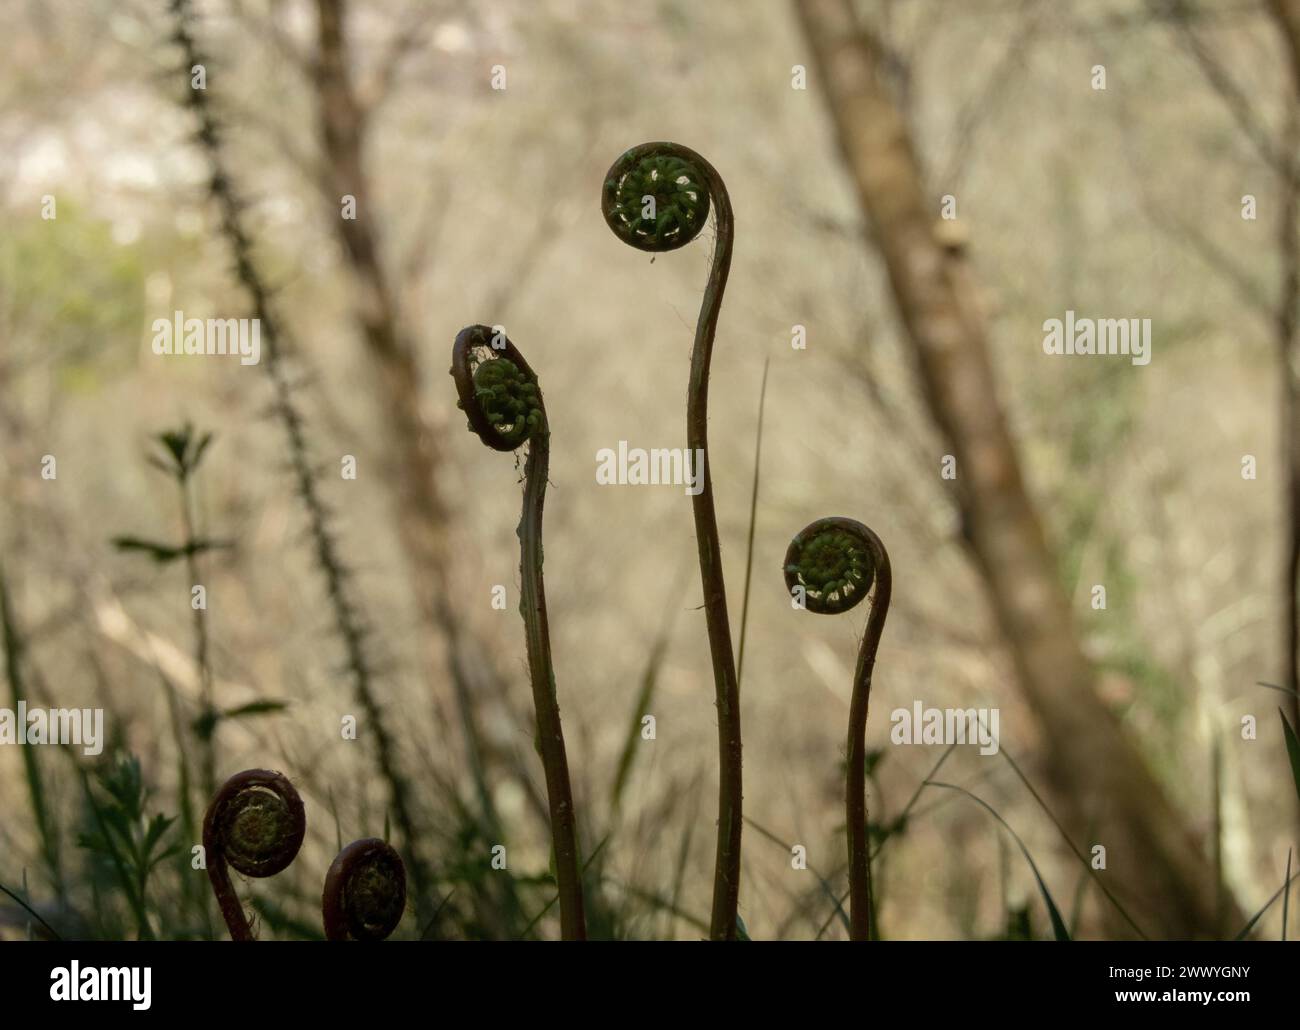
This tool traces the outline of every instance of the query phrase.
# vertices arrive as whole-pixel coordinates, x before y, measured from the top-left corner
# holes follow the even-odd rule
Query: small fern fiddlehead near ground
[[[642,251],[667,252],[686,245],[703,230],[711,206],[714,211],[717,239],[694,339],[687,402],[687,440],[690,454],[702,456],[701,490],[692,497],[706,621],[715,684],[720,756],[718,837],[710,928],[710,939],[729,940],[737,937],[742,819],[742,752],[738,681],[729,624],[708,450],[708,382],[714,337],[731,262],[734,222],[729,196],[721,176],[700,154],[673,142],[649,142],[629,149],[614,162],[605,177],[602,193],[602,210],[607,223],[618,238]]]
[[[783,566],[787,591],[806,609],[821,614],[838,614],[856,607],[875,587],[871,610],[858,655],[851,698],[847,748],[846,802],[850,891],[850,937],[854,940],[869,940],[871,928],[871,897],[866,795],[865,790],[866,768],[865,734],[874,664],[890,602],[892,580],[889,556],[881,540],[868,526],[846,517],[827,517],[808,525],[791,540]]]
[[[543,579],[542,521],[549,466],[549,428],[537,376],[503,331],[475,324],[459,332],[454,343],[451,373],[457,387],[459,407],[466,413],[470,429],[492,450],[508,452],[528,443],[522,512],[517,531],[521,547],[521,588],[520,611],[524,622],[537,732],[537,744],[545,774],[559,898],[562,935],[567,940],[585,939],[586,928],[575,813],[555,682]]]
[[[279,772],[256,769],[238,773],[227,780],[212,799],[204,818],[203,839],[206,866],[216,899],[233,941],[255,939],[229,875],[229,866],[246,876],[260,878],[275,875],[291,864],[302,846],[306,827],[305,810],[300,796],[289,780]]]
[[[357,940],[364,941],[383,940],[392,934],[403,916],[407,895],[405,866],[395,849],[379,838],[367,838],[350,843],[335,858],[327,873],[322,898],[323,921],[326,938],[331,941]]]

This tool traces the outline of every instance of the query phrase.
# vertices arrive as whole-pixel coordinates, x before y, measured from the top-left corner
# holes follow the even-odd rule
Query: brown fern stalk
[[[706,622],[715,686],[720,760],[718,829],[709,938],[730,941],[737,938],[741,855],[743,777],[739,689],[730,630],[708,451],[708,381],[715,334],[732,255],[734,220],[726,185],[711,164],[693,150],[672,142],[649,142],[629,149],[614,162],[604,180],[601,206],[608,225],[621,240],[638,249],[657,253],[678,249],[693,240],[705,226],[711,204],[715,213],[716,237],[713,259],[695,332],[687,401],[687,444],[691,455],[703,455],[700,491],[692,497]]]
[[[784,568],[786,587],[798,605],[818,614],[836,614],[850,610],[866,598],[874,585],[873,601],[857,658],[849,714],[845,803],[848,844],[850,895],[850,939],[870,940],[872,909],[866,793],[866,752],[865,737],[874,665],[890,602],[892,579],[888,552],[874,531],[854,519],[828,516],[809,525],[793,538],[786,554]]]
[[[562,937],[568,941],[587,938],[575,813],[555,682],[543,577],[542,519],[549,466],[549,428],[536,375],[506,334],[481,324],[462,329],[454,342],[451,372],[470,428],[491,450],[510,452],[527,443],[522,513],[517,532],[521,547],[521,588],[520,611],[524,622],[537,732],[536,742],[544,767],[559,898]]]
[[[276,874],[291,864],[301,848],[306,830],[305,810],[301,799],[291,782],[280,772],[255,769],[233,775],[213,797],[204,818],[203,839],[206,868],[219,908],[234,941],[251,941],[256,939],[229,875],[230,866],[246,876],[261,878]]]

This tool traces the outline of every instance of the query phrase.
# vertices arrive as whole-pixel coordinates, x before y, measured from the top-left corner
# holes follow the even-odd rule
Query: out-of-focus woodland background
[[[1294,714],[1295,411],[1300,7],[1292,0],[753,0],[390,0],[203,0],[193,18],[228,176],[282,332],[274,370],[216,357],[157,357],[150,348],[154,318],[250,316],[188,98],[190,78],[166,0],[6,1],[0,7],[0,540],[8,701],[106,709],[106,754],[138,758],[150,813],[175,816],[144,901],[150,933],[220,937],[202,873],[189,869],[206,783],[250,766],[283,769],[308,803],[308,846],[288,872],[241,886],[268,937],[319,936],[319,883],[340,841],[388,832],[418,880],[400,937],[555,936],[545,811],[518,613],[518,467],[467,434],[447,372],[453,336],[470,322],[503,323],[541,378],[553,435],[545,568],[559,692],[588,873],[592,935],[701,937],[711,883],[717,766],[715,713],[689,501],[680,488],[596,486],[598,448],[683,446],[687,360],[714,235],[652,262],[612,236],[598,211],[602,176],[617,154],[642,140],[673,139],[704,153],[729,184],[738,233],[711,376],[711,455],[734,632],[740,625],[761,375],[770,361],[743,680],[746,816],[741,913],[753,937],[844,937],[843,737],[861,610],[832,620],[792,611],[779,568],[791,534],[820,515],[847,514],[875,527],[891,549],[895,583],[869,721],[880,934],[893,938],[1051,936],[1038,890],[1012,839],[976,804],[924,782],[944,749],[890,745],[888,712],[897,707],[1000,707],[1002,756],[958,746],[933,777],[978,793],[1020,833],[1079,936],[1135,935],[1097,884],[1100,879],[1148,936],[1230,936],[1280,888],[1299,819],[1276,709]],[[135,936],[141,928],[104,854],[77,845],[108,798],[90,760],[55,747],[0,749],[0,880],[67,935]],[[276,399],[277,374],[297,410],[338,558],[388,745],[359,701]],[[208,597],[205,650],[197,645],[186,564],[115,547],[118,536],[179,544],[187,539],[178,484],[149,464],[158,433],[187,423],[216,435],[187,485],[194,537],[231,544],[193,556]],[[1041,324],[1070,308],[1087,317],[1152,319],[1152,361],[1044,356]],[[1094,880],[1064,839],[1107,846],[1107,868]],[[31,917],[6,899],[3,918],[20,937]],[[223,716],[194,731],[208,691]],[[508,846],[508,871],[488,867],[495,843]],[[792,869],[791,845],[806,846],[810,870]],[[638,737],[642,713],[656,716],[656,740]],[[1255,928],[1278,935],[1280,903]]]

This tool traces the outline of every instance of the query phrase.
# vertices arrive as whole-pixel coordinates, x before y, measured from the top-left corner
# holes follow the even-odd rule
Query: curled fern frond
[[[806,609],[821,614],[838,614],[852,609],[866,597],[875,579],[876,560],[866,527],[854,520],[831,516],[812,523],[793,538],[786,553],[784,568],[787,590],[792,593],[802,587]]]
[[[325,933],[328,940],[383,940],[392,934],[403,916],[407,895],[405,867],[398,853],[384,841],[377,838],[368,838],[353,842],[343,849],[334,860],[327,873],[322,898],[322,907]]]
[[[499,451],[514,451],[546,427],[545,410],[536,375],[503,332],[483,325],[465,327],[457,336],[454,344],[451,372],[456,384],[459,407],[466,413],[470,429],[488,446]]]
[[[247,876],[258,878],[272,876],[286,868],[298,854],[305,836],[306,820],[302,800],[290,781],[280,772],[256,769],[238,773],[227,780],[212,799],[204,818],[203,835],[207,869],[221,911],[234,940],[254,940],[252,931],[229,877],[228,866]]]
[[[687,244],[697,236],[706,224],[710,207],[710,196],[705,176],[698,163],[692,161],[685,149],[673,143],[653,142],[634,147],[623,154],[611,167],[604,181],[602,208],[606,220],[613,232],[626,243],[641,250],[656,252],[671,251]]]
[[[701,233],[712,206],[717,236],[696,328],[692,353],[687,404],[687,442],[690,453],[702,455],[701,484],[692,501],[718,717],[720,789],[710,939],[734,940],[737,936],[741,859],[743,780],[739,687],[730,631],[708,449],[708,384],[714,339],[730,267],[734,235],[734,219],[726,185],[716,169],[696,151],[672,142],[649,142],[629,149],[614,162],[604,180],[601,211],[616,237],[641,250],[663,252],[684,246]]]
[[[545,495],[549,473],[550,434],[542,398],[535,374],[501,329],[472,324],[461,331],[454,342],[451,372],[456,384],[460,406],[469,419],[469,427],[487,446],[498,451],[513,451],[527,441],[528,451],[524,469],[524,496],[517,533],[520,543],[520,613],[523,618],[537,732],[536,743],[544,768],[558,892],[562,935],[567,941],[586,938],[585,908],[572,791],[557,696],[544,588],[542,533]]]
[[[890,560],[883,543],[874,531],[856,520],[843,517],[829,517],[815,521],[796,534],[787,551],[783,570],[787,591],[797,598],[801,589],[804,608],[822,614],[838,614],[854,608],[874,590],[873,599],[856,664],[849,713],[845,795],[850,891],[850,937],[854,940],[870,940],[871,890],[866,795],[866,728],[874,664],[890,602],[892,583]]]

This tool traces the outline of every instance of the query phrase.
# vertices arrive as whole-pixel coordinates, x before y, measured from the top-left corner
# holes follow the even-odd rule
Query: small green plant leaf
[[[119,759],[107,768],[96,772],[98,787],[105,797],[98,799],[88,777],[83,773],[83,786],[87,804],[93,817],[93,825],[79,836],[79,845],[110,862],[123,894],[134,912],[141,939],[153,939],[153,933],[147,913],[148,875],[159,862],[179,853],[180,845],[176,843],[164,848],[163,839],[175,824],[175,818],[158,814],[148,817],[145,813],[148,797],[139,762],[133,755]]]
[[[252,716],[272,714],[286,710],[289,706],[287,701],[268,699],[255,701],[227,710],[221,714],[223,718],[231,719]]]
[[[130,536],[119,536],[112,538],[111,542],[119,551],[144,553],[160,565],[169,563],[178,559],[220,549],[227,549],[233,546],[232,542],[199,538],[182,545],[174,546]]]
[[[186,552],[184,547],[178,547],[130,536],[117,536],[111,540],[114,547],[123,552],[139,552],[145,554],[158,564],[167,564],[184,556]]]
[[[220,722],[224,720],[274,714],[288,709],[288,702],[274,699],[266,699],[252,702],[223,711],[214,709],[204,711],[193,720],[192,727],[196,735],[202,740],[210,740]]]
[[[179,842],[173,843],[162,848],[155,853],[150,853],[154,847],[161,843],[161,838],[171,827],[175,821],[175,817],[168,817],[156,816],[155,821],[158,825],[151,825],[150,832],[153,836],[142,864],[146,871],[151,872],[159,864],[179,854],[182,850]]]
[[[192,428],[187,425],[178,430],[171,430],[160,433],[157,438],[173,459],[178,468],[183,467],[190,443]]]
[[[214,434],[210,432],[204,434],[195,445],[189,461],[189,471],[192,472],[198,467],[206,450],[214,438]]]
[[[154,439],[163,446],[163,456],[153,455],[146,456],[150,464],[181,481],[188,479],[193,474],[214,437],[211,431],[196,437],[193,426],[187,422],[182,428],[160,432]]]
[[[218,710],[209,708],[201,712],[193,721],[191,725],[193,731],[198,738],[203,741],[210,741],[223,714]]]

